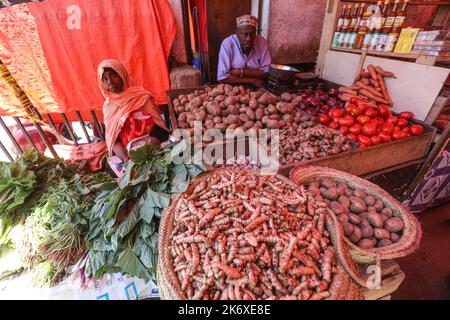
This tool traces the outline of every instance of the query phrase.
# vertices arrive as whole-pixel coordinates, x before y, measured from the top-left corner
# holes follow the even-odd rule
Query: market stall
[[[166,103],[165,122],[170,130],[170,139],[160,145],[144,145],[129,152],[130,159],[118,176],[113,175],[106,161],[97,161],[95,168],[68,156],[64,161],[53,148],[57,140],[71,146],[90,145],[105,140],[104,118],[95,116],[101,109],[94,94],[71,99],[68,93],[61,102],[59,94],[69,88],[51,82],[63,74],[46,79],[48,87],[44,96],[32,94],[36,84],[26,82],[17,71],[19,61],[11,50],[8,59],[0,63],[2,98],[12,106],[0,105],[0,122],[15,150],[11,153],[1,137],[0,146],[8,161],[0,162],[0,297],[13,298],[26,291],[30,298],[69,299],[98,299],[287,300],[366,300],[389,299],[406,277],[395,259],[414,254],[422,242],[422,227],[414,214],[427,198],[433,204],[446,202],[445,179],[438,178],[440,185],[423,197],[422,189],[429,190],[436,180],[427,171],[431,165],[433,172],[445,177],[448,166],[448,128],[442,133],[434,126],[442,87],[449,75],[449,69],[442,65],[448,57],[441,53],[432,56],[420,41],[447,41],[450,37],[448,30],[436,33],[444,40],[418,39],[413,53],[393,53],[396,45],[387,43],[390,34],[403,34],[404,24],[386,25],[389,18],[406,17],[408,1],[378,4],[368,1],[329,1],[326,6],[316,72],[302,72],[294,66],[271,64],[265,88],[224,83],[170,90],[165,66],[168,56],[167,43],[160,39],[153,55],[164,61],[150,77],[157,80],[158,103]],[[381,174],[394,174],[411,165],[418,166],[416,178],[406,182],[401,196],[380,187]],[[67,45],[66,41],[53,43],[51,39],[43,39],[42,55],[50,48]],[[166,40],[172,42],[174,35],[172,16],[168,16]],[[36,17],[49,14],[46,10],[46,5],[30,5]],[[77,139],[73,124],[77,119],[86,141],[82,143]],[[38,132],[39,146],[29,132],[25,121]],[[61,138],[61,122],[65,126],[70,139]],[[376,24],[359,27],[363,19],[381,22]],[[149,6],[148,11],[161,18],[161,12]],[[53,106],[50,110],[41,100],[50,98]],[[121,53],[124,59],[135,53],[126,49]],[[51,73],[56,73],[57,66],[49,64]],[[13,131],[5,116],[17,126]],[[140,80],[151,81],[139,71]],[[13,45],[21,39],[8,39]],[[87,114],[93,120],[87,125]]]

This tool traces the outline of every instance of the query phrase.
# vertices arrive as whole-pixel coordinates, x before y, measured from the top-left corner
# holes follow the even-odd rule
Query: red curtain
[[[140,0],[134,1],[112,0],[48,0],[41,3],[29,3],[0,10],[0,56],[5,64],[38,109],[43,113],[100,110],[104,100],[98,86],[96,72],[98,64],[104,59],[110,58],[120,60],[127,68],[136,85],[143,86],[155,96],[158,103],[167,103],[166,92],[170,87],[167,61],[176,32],[176,21],[167,0]],[[5,110],[9,106],[0,105],[0,114],[6,114]],[[11,21],[5,23],[2,16]],[[0,85],[0,91],[5,89]]]

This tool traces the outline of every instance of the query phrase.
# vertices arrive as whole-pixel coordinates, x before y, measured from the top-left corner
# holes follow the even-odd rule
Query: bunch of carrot
[[[386,85],[384,81],[384,77],[389,77],[396,78],[393,73],[384,70],[378,66],[368,65],[367,70],[363,69],[356,79],[352,86],[339,88],[339,98],[343,101],[349,101],[353,98],[355,98],[375,104],[384,104],[389,106],[393,106],[393,102],[389,95]]]

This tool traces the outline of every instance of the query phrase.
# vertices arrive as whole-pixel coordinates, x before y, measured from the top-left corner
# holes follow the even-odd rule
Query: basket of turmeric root
[[[299,300],[345,299],[363,299],[362,286],[351,279],[339,260],[328,229],[334,229],[331,216],[323,204],[317,205],[311,193],[281,176],[261,176],[258,171],[235,168],[222,168],[202,174],[193,181],[186,192],[173,198],[171,204],[162,217],[159,234],[158,283],[162,299],[253,300],[286,299]],[[346,267],[356,271],[356,264]]]
[[[421,227],[418,221],[411,212],[385,191],[371,182],[347,173],[324,167],[306,166],[293,169],[290,174],[290,179],[294,182],[305,187],[308,191],[314,195],[316,201],[323,203],[330,209],[334,218],[338,221],[345,241],[352,257],[357,263],[370,264],[386,259],[391,259],[405,256],[416,250],[420,243],[422,235]]]

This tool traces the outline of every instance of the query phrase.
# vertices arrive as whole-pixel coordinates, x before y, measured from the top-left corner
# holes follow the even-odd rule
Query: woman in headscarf
[[[147,137],[150,143],[158,144],[168,139],[169,133],[161,117],[161,112],[159,108],[155,103],[154,98],[150,92],[139,86],[134,86],[124,66],[118,60],[105,60],[99,64],[97,72],[100,88],[105,99],[103,107],[104,121],[106,129],[105,135],[108,155],[109,158],[115,154],[124,162],[129,160],[127,149],[128,144],[134,140],[141,137]]]

